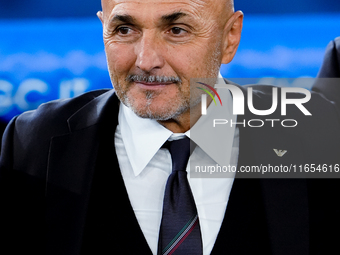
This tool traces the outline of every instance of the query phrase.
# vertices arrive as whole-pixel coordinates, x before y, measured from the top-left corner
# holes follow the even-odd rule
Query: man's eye
[[[172,27],[174,28],[170,28],[172,29],[170,30],[172,34],[176,35],[180,35],[186,33],[187,31],[181,28],[177,27]]]
[[[126,35],[130,33],[129,32],[132,30],[128,27],[120,27],[116,30],[117,32],[118,33],[122,35]]]

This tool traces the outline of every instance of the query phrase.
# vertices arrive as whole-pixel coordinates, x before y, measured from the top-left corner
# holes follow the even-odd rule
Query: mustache
[[[130,74],[132,75],[128,75],[125,80],[129,82],[137,82],[156,83],[181,83],[182,81],[179,77],[171,76],[162,76],[146,75],[142,75]]]

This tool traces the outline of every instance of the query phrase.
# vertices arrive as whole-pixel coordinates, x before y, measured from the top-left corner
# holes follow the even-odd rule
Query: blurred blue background
[[[102,39],[102,29],[100,21],[96,18],[96,12],[101,9],[99,0],[55,0],[51,1],[41,0],[0,0],[0,119],[6,122],[15,115],[35,108],[41,103],[55,99],[72,97],[93,89],[106,88],[112,88],[108,75]],[[236,0],[235,9],[245,12],[244,26],[241,43],[236,56],[232,63],[221,68],[222,76],[229,78],[237,77],[250,78],[254,82],[267,82],[278,85],[293,86],[296,78],[303,77],[315,77],[321,65],[325,48],[329,41],[340,35],[340,0]],[[282,83],[282,79],[287,77],[295,79],[289,79]]]

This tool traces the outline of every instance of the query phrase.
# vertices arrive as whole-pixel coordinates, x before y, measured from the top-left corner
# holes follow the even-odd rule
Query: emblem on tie
[[[281,157],[287,153],[287,150],[283,150],[273,149],[274,151],[277,155],[277,156]]]

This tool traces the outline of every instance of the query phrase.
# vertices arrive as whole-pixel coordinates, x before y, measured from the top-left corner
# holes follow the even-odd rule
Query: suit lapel
[[[129,199],[121,173],[114,143],[115,130],[117,125],[118,115],[111,118],[107,118],[101,123],[99,133],[99,139],[100,143],[92,187],[83,245],[81,254],[151,254],[151,251],[140,228]],[[134,244],[132,245],[125,245],[128,243]]]
[[[119,101],[112,91],[95,98],[73,115],[68,121],[70,133],[59,137],[52,138],[50,146],[46,192],[46,217],[47,239],[47,254],[81,254],[84,231],[100,225],[102,219],[106,219],[106,229],[100,228],[107,233],[112,235],[103,235],[112,248],[115,242],[121,244],[126,240],[116,239],[113,233],[118,232],[122,229],[125,234],[133,233],[140,238],[141,248],[148,249],[147,245],[132,210],[120,172],[113,141],[115,130],[118,123],[118,117]],[[89,203],[94,206],[101,205],[100,209],[107,209],[103,217],[95,211],[88,212]],[[127,222],[133,222],[132,227],[127,228],[122,224],[123,220]],[[93,218],[88,219],[88,215],[93,216],[99,216],[99,221],[92,222]],[[93,178],[95,178],[96,190],[94,196],[92,192]],[[98,194],[104,198],[97,200],[92,198],[98,198]],[[110,241],[107,237],[113,237]]]
[[[46,203],[47,209],[46,213],[47,235],[47,254],[79,254],[79,248],[81,244],[82,236],[81,234],[83,230],[91,183],[94,168],[94,164],[92,157],[96,157],[98,147],[98,143],[95,138],[96,126],[91,128],[78,132],[60,137],[53,138],[51,143],[48,174],[46,192]]]

